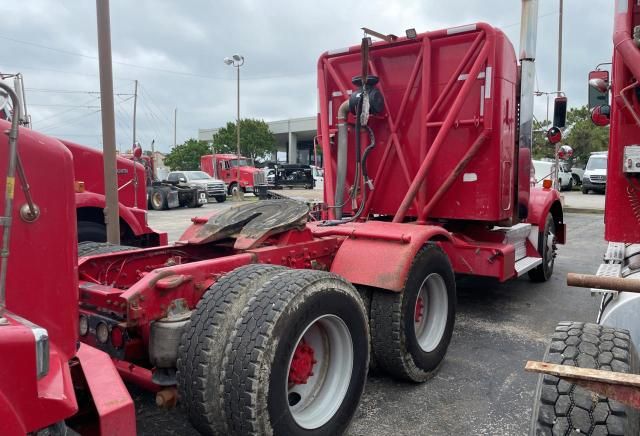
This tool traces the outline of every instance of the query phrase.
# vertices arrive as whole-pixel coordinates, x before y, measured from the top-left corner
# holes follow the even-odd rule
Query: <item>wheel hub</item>
[[[414,322],[419,323],[422,319],[424,315],[424,298],[421,296],[419,296],[416,302],[415,308],[414,321]]]
[[[313,368],[317,362],[314,357],[314,349],[302,340],[297,346],[291,361],[288,379],[289,383],[294,384],[306,384],[309,378],[314,375]]]

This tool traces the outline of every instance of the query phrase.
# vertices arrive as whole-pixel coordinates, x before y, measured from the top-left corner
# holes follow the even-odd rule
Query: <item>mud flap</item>
[[[108,354],[82,343],[76,355],[80,364],[98,414],[100,435],[136,435],[136,425],[134,403]]]

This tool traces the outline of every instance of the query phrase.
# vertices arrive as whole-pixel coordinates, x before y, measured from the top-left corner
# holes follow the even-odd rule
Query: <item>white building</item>
[[[314,139],[317,134],[317,116],[296,118],[284,120],[268,122],[269,128],[276,138],[276,144],[279,161],[285,161],[289,163],[310,164],[315,164],[314,159]],[[211,141],[213,136],[218,130],[218,128],[206,128],[198,130],[198,140],[205,141]]]

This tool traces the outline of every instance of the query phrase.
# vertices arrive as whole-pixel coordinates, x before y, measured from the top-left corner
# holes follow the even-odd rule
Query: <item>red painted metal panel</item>
[[[86,191],[92,192],[104,195],[104,186],[103,155],[101,151],[96,149],[65,140],[60,141],[70,150],[73,155],[75,176],[76,180],[84,182]],[[146,176],[143,164],[135,164],[132,160],[122,157],[117,157],[118,182],[118,186],[123,188],[118,191],[118,196],[119,202],[127,207],[134,207],[135,193],[133,183],[130,183],[134,176],[134,167],[137,172],[138,182],[137,196],[138,208],[146,209]]]
[[[640,53],[630,37],[634,27],[640,25],[640,8],[633,0],[619,0],[614,23],[614,46],[610,138],[608,154],[607,180],[605,210],[605,240],[631,243],[640,243],[640,185],[637,178],[627,178],[622,171],[624,163],[624,146],[640,144],[640,128],[632,114],[632,110],[636,115],[640,114],[640,104],[637,97],[637,88],[624,89],[640,80]],[[631,109],[626,105],[622,96],[623,92],[627,99],[631,104]]]
[[[311,229],[317,235],[341,234],[347,237],[340,247],[331,266],[331,271],[345,278],[353,283],[377,287],[395,291],[402,291],[413,259],[418,250],[428,241],[434,239],[450,239],[449,232],[438,226],[420,226],[409,224],[399,224],[377,221],[347,224],[335,227],[316,227]]]
[[[375,132],[377,146],[369,156],[367,167],[375,185],[365,206],[365,214],[396,215],[396,221],[401,222],[405,216],[418,217],[429,200],[446,180],[484,128],[490,136],[438,202],[432,205],[429,216],[420,216],[422,223],[429,218],[445,218],[497,222],[513,217],[515,140],[515,104],[516,62],[513,48],[502,32],[482,23],[478,23],[465,32],[449,32],[445,30],[425,33],[412,40],[401,38],[391,43],[381,42],[372,44],[370,51],[370,73],[381,77],[378,86],[385,98],[385,113],[370,118],[369,125]],[[336,163],[331,137],[335,133],[338,107],[355,87],[350,79],[360,73],[360,55],[357,46],[337,54],[323,54],[318,63],[320,99],[319,127],[324,154],[327,185],[324,198],[330,206],[334,201],[333,183]],[[354,162],[351,158],[347,170],[347,193],[352,184],[355,172]],[[349,156],[354,155],[354,137],[352,129],[349,135]]]
[[[21,219],[18,209],[27,202],[22,189],[16,179],[7,287],[7,305],[10,311],[48,330],[51,341],[68,360],[74,355],[77,336],[77,248],[75,202],[73,190],[74,173],[71,152],[58,141],[28,129],[20,128],[18,150],[31,190],[33,199],[42,213],[35,222],[27,223]],[[7,164],[7,153],[0,153],[0,171],[4,172]],[[0,135],[0,149],[8,150],[7,135]],[[0,131],[10,129],[7,121],[0,121]],[[0,190],[0,202],[4,202],[5,189]],[[43,169],[56,169],[54,174]]]
[[[53,344],[49,356],[49,373],[38,381],[36,371],[35,339],[30,327],[23,325],[19,319],[8,313],[9,325],[0,326],[0,356],[4,356],[0,363],[0,418],[6,414],[12,418],[0,419],[0,435],[22,434],[40,429],[53,423],[69,417],[76,413],[77,406],[69,369],[67,356]],[[6,410],[3,402],[10,406]]]
[[[82,343],[78,350],[77,355],[99,417],[99,429],[101,435],[127,436],[136,434],[135,411],[133,401],[119,375],[110,357],[107,354]]]
[[[534,187],[530,190],[529,213],[526,221],[543,229],[548,215],[553,204],[560,204],[560,195],[558,191],[553,189],[546,189],[538,187]]]

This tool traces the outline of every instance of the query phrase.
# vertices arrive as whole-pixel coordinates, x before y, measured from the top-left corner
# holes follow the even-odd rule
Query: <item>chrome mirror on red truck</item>
[[[135,159],[140,159],[142,156],[142,152],[143,152],[142,148],[139,144],[135,144],[133,148],[132,153]]]
[[[603,127],[608,125],[610,121],[610,106],[606,104],[594,107],[591,111],[591,119],[593,123],[597,126]]]
[[[598,106],[607,105],[609,102],[609,97],[608,95],[610,86],[609,77],[609,72],[605,70],[594,70],[589,73],[588,80],[589,86],[588,105],[590,110]]]

